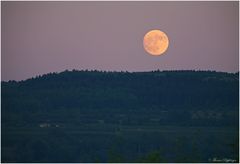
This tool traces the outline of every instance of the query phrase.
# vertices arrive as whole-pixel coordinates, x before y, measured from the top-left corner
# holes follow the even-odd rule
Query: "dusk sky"
[[[237,72],[239,69],[239,21],[239,11],[238,2],[136,2],[12,2],[8,1],[1,4],[1,80],[22,80],[51,72],[60,72],[65,70],[79,69],[117,71],[130,71],[173,70],[213,70],[227,72]],[[151,56],[143,49],[143,37],[151,29],[159,29],[165,32],[168,36],[170,44],[167,51],[162,56]]]

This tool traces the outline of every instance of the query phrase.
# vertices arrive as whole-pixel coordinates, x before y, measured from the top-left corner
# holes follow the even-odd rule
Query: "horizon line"
[[[67,69],[60,71],[56,71],[40,74],[34,75],[36,76],[29,77],[25,79],[19,80],[2,80],[2,77],[1,79],[1,83],[4,82],[19,82],[28,80],[40,77],[51,74],[59,74],[65,72],[75,72],[73,71],[80,72],[94,72],[111,73],[142,73],[159,72],[169,72],[174,71],[178,72],[183,71],[188,72],[186,71],[199,72],[209,72],[222,73],[233,74],[237,74],[240,72],[238,71],[234,72],[220,71],[214,70],[192,69],[177,69],[167,70],[169,69],[164,70],[156,69],[157,70],[141,71],[136,71],[118,70],[119,71],[113,70],[108,70],[90,69]]]

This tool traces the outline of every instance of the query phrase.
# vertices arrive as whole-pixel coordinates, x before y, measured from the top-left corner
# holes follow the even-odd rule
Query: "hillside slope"
[[[170,125],[174,124],[191,125],[213,125],[234,126],[238,126],[238,103],[239,99],[238,92],[238,73],[234,74],[217,72],[203,71],[167,71],[135,72],[136,73],[123,72],[78,71],[74,70],[57,73],[52,73],[23,81],[18,82],[12,81],[6,82],[2,82],[2,124],[8,126],[15,126],[18,124],[31,124],[45,120],[54,120],[59,122],[74,122],[80,123],[89,122],[97,122],[100,120],[111,123],[117,123],[121,120],[122,124],[159,124]],[[65,117],[68,115],[74,115],[71,121]]]

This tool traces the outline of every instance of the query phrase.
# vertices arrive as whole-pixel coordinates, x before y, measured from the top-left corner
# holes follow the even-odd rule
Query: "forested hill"
[[[14,81],[2,82],[2,116],[4,117],[15,113],[49,113],[58,111],[63,113],[76,111],[82,113],[87,113],[92,116],[113,114],[122,114],[129,115],[133,114],[152,115],[158,114],[166,119],[173,113],[177,120],[179,115],[183,118],[182,114],[190,119],[205,119],[219,116],[220,120],[228,117],[231,121],[232,117],[237,118],[239,105],[239,82],[238,73],[227,73],[207,71],[163,71],[141,72],[130,73],[128,72],[112,72],[90,71],[66,71],[59,73],[50,73],[45,75],[19,82]],[[200,111],[204,113],[202,115],[198,113]],[[210,111],[214,113],[205,113]],[[10,119],[5,118],[7,122]],[[164,112],[169,114],[164,115]]]

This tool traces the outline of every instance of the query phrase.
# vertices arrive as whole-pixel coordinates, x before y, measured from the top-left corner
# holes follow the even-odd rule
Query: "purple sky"
[[[1,75],[2,80],[21,80],[51,72],[58,72],[66,70],[79,69],[100,70],[133,71],[168,70],[185,69],[226,71],[229,72],[237,72],[239,63],[238,56],[239,44],[238,39],[239,33],[238,2],[129,2],[12,2],[8,1],[1,4],[1,49]],[[170,43],[168,50],[163,56],[151,56],[147,54],[143,48],[143,37],[150,29],[159,29],[163,31],[168,35]]]

